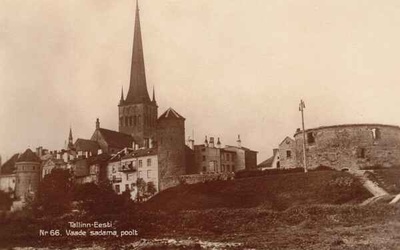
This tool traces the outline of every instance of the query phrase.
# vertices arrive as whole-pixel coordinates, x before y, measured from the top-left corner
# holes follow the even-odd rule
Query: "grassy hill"
[[[182,210],[200,210],[216,208],[241,208],[262,207],[266,209],[277,210],[284,210],[292,206],[314,204],[353,204],[366,199],[371,196],[356,179],[347,173],[332,171],[317,171],[306,173],[297,173],[247,178],[239,179],[228,181],[220,181],[190,185],[182,185],[163,191],[154,197],[145,204],[146,209],[153,210],[173,211]]]

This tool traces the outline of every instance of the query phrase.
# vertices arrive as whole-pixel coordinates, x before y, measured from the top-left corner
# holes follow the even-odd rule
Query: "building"
[[[279,149],[273,149],[273,154],[271,157],[264,161],[259,164],[258,164],[257,168],[260,170],[277,169],[281,168],[280,167],[280,156]]]
[[[41,163],[40,159],[31,149],[27,149],[24,153],[19,156],[15,164],[16,172],[16,187],[15,192],[16,198],[23,201],[29,197],[33,197],[37,194],[40,178],[40,167]]]
[[[158,193],[159,189],[159,172],[157,150],[156,148],[149,148],[145,149],[133,150],[125,155],[115,155],[109,162],[107,168],[107,175],[109,180],[111,180],[113,187],[117,194],[121,194],[124,192],[129,191],[131,195],[131,199],[136,199],[138,192],[138,179],[142,179],[146,185],[153,185]]]
[[[160,186],[160,190],[164,190],[168,186],[166,179],[172,177],[176,177],[187,173],[186,157],[187,147],[185,144],[185,118],[171,108],[170,108],[160,116],[157,121],[157,137],[158,159]]]
[[[67,168],[67,164],[65,163],[63,159],[58,159],[50,158],[42,162],[41,171],[41,179],[43,179],[46,175],[50,174],[53,169],[57,168],[61,169],[65,169]]]
[[[343,125],[326,126],[308,129],[305,131],[306,135],[306,145],[307,167],[311,169],[321,166],[331,167],[339,170],[348,169],[362,169],[374,167],[391,167],[400,165],[400,127],[391,125],[375,124],[347,124]],[[303,167],[303,132],[298,129],[294,135],[294,140],[286,138],[279,148],[280,153],[286,152],[285,158],[281,153],[280,163],[282,168]],[[291,152],[289,158],[287,153]]]
[[[135,142],[141,147],[149,147],[150,140],[154,140],[156,133],[156,126],[158,114],[158,107],[155,98],[155,93],[153,88],[153,97],[151,101],[150,99],[147,88],[143,48],[139,12],[139,7],[136,5],[134,36],[132,52],[132,56],[129,89],[125,99],[122,89],[121,98],[118,106],[119,120],[119,132],[132,136]]]
[[[220,138],[218,138],[216,144],[213,136],[208,139],[206,135],[205,139],[204,144],[196,145],[193,146],[194,150],[194,166],[191,173],[195,174],[202,173],[217,173],[236,172],[242,170],[247,170],[256,169],[257,165],[257,152],[241,146],[240,136],[238,136],[238,146],[232,146],[226,145],[223,149],[221,143]]]

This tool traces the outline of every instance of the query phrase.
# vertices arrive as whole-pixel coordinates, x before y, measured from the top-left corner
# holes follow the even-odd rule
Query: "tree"
[[[73,200],[79,202],[81,207],[84,211],[89,213],[98,215],[118,213],[122,211],[121,210],[128,203],[126,194],[119,195],[115,193],[110,182],[108,181],[103,181],[98,184],[92,183],[87,183],[78,185],[75,189],[73,195]]]
[[[60,215],[66,212],[70,209],[72,198],[72,190],[73,184],[72,179],[72,175],[69,170],[59,169],[55,168],[50,174],[46,175],[39,185],[37,200],[35,204],[36,208],[46,214],[51,215]]]
[[[150,181],[152,182],[148,182],[147,185],[147,192],[150,197],[154,195],[157,191],[156,187],[154,183],[155,182]]]
[[[146,197],[146,185],[147,187],[146,183],[143,178],[138,178],[137,181],[137,201],[139,202],[143,201]]]
[[[12,206],[12,199],[10,195],[10,194],[0,190],[0,210],[10,210],[11,206]]]

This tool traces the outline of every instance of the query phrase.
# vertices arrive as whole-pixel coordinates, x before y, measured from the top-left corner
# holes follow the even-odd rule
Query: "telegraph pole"
[[[302,124],[303,142],[303,160],[304,172],[307,173],[307,167],[306,150],[306,140],[305,131],[304,118],[304,114],[305,104],[303,100],[301,100],[299,106],[299,111],[301,111],[302,120]]]

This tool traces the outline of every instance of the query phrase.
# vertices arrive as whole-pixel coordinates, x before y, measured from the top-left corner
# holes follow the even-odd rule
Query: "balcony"
[[[115,177],[112,179],[112,183],[118,183],[122,182],[122,178],[120,177]]]
[[[127,165],[124,165],[119,168],[119,171],[122,172],[126,173],[131,172],[135,172],[137,171],[137,167],[136,166],[132,166],[131,164]]]

